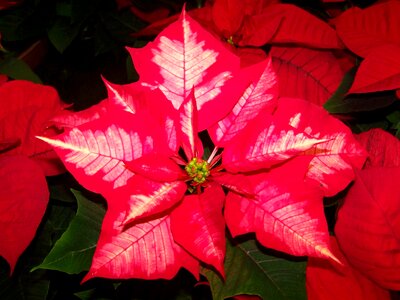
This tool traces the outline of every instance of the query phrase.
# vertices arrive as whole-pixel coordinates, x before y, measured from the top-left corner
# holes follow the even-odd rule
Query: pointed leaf
[[[358,69],[352,86],[348,93],[365,93],[381,91],[392,90],[400,88],[400,45],[393,45],[389,44],[375,47],[368,55],[362,62]]]
[[[345,198],[344,204],[339,211],[335,231],[340,247],[351,265],[384,288],[398,290],[400,286],[399,264],[400,260],[400,242],[398,234],[400,230],[400,204],[398,200],[400,196],[398,180],[400,173],[400,167],[389,168],[375,167],[358,172],[355,182]]]
[[[36,135],[43,135],[49,123],[50,118],[63,110],[63,105],[55,89],[51,87],[33,83],[27,81],[15,80],[3,84],[0,88],[0,121],[0,140],[14,139],[16,138],[20,139],[20,146],[15,148],[8,152],[8,154],[22,154],[28,156],[41,165],[46,175],[56,175],[65,172],[51,147],[45,143],[35,138]]]
[[[190,195],[185,197],[183,201],[171,214],[171,228],[174,240],[194,256],[200,260],[212,266],[223,276],[225,275],[223,264],[225,253],[225,224],[222,211],[225,195],[221,187],[216,184],[205,189],[204,193],[197,195]]]
[[[131,223],[136,223],[144,218],[153,216],[162,213],[166,211],[183,199],[185,193],[187,189],[186,183],[182,181],[175,181],[162,183],[149,180],[140,176],[135,176],[134,179],[128,182],[128,186],[122,193],[120,190],[107,197],[108,202],[113,201],[116,203],[122,199],[127,199],[127,204],[129,207],[122,225],[125,225]]]
[[[318,188],[305,183],[303,179],[306,164],[295,161],[279,167],[268,172],[250,176],[250,180],[256,185],[255,191],[256,199],[250,199],[231,192],[227,195],[224,215],[229,229],[233,236],[254,232],[257,238],[264,246],[288,253],[293,255],[304,256],[304,255],[336,259],[329,250],[329,236],[322,205],[322,195]]]
[[[400,3],[397,1],[387,1],[383,3],[373,5],[363,10],[356,7],[351,8],[339,16],[336,22],[336,27],[338,34],[347,47],[356,54],[362,57],[366,57],[374,48],[389,44],[400,46],[400,37],[398,29],[400,28],[400,20],[398,16],[400,12]]]
[[[36,163],[24,156],[17,155],[15,156],[0,156],[0,234],[1,238],[0,249],[0,255],[4,257],[9,264],[12,273],[19,257],[32,240],[41,221],[46,209],[49,197],[47,185],[43,172]]]
[[[238,98],[232,97],[234,86],[228,88],[224,86],[233,73],[239,69],[239,59],[228,50],[197,23],[183,12],[179,20],[168,27],[151,43],[140,49],[131,48],[129,50],[141,80],[145,84],[158,87],[172,103],[177,110],[195,87],[195,96],[199,113],[199,130],[203,130],[216,121],[229,111]],[[203,106],[211,101],[213,110],[203,111]]]
[[[262,111],[267,107],[272,111],[276,102],[276,96],[277,92],[276,83],[276,75],[272,69],[271,60],[267,59],[254,67],[250,67],[244,75],[246,77],[256,77],[251,74],[257,74],[261,73],[243,92],[243,94],[230,113],[223,119],[209,129],[208,131],[213,141],[217,146],[222,147],[233,138],[247,125],[249,121],[253,119]]]
[[[305,288],[305,280],[304,276],[305,268],[305,262],[301,261],[296,261],[271,255],[267,250],[251,240],[243,242],[232,244],[228,242],[225,262],[225,270],[228,275],[224,282],[219,275],[211,270],[204,268],[202,272],[207,278],[210,283],[213,299],[217,300],[221,300],[238,295],[246,294],[249,295],[257,295],[263,299],[269,299],[284,300],[291,299],[304,300],[307,298]],[[251,299],[259,299],[257,298],[248,298]]]
[[[270,53],[273,59],[273,65],[278,77],[280,90],[279,93],[280,97],[298,98],[307,100],[318,105],[322,105],[329,99],[339,86],[345,73],[341,69],[335,56],[329,52],[302,48],[272,47]]]
[[[113,109],[126,111],[133,114],[141,112],[146,112],[153,117],[155,121],[159,122],[160,126],[163,127],[168,138],[168,142],[170,147],[173,151],[177,151],[180,145],[180,141],[178,140],[176,127],[178,114],[164,94],[157,88],[152,88],[137,82],[125,85],[117,85],[109,83],[105,81],[108,91],[108,98],[109,106]]]
[[[124,185],[134,174],[125,167],[125,162],[133,160],[149,152],[158,150],[162,153],[167,145],[165,145],[163,136],[152,122],[151,118],[141,115],[134,115],[121,111],[116,114],[115,112],[101,118],[71,129],[53,139],[41,137],[41,139],[47,142],[53,146],[67,168],[82,185],[95,192],[102,193]],[[165,150],[167,154],[169,150]]]
[[[124,215],[110,207],[109,207],[103,223],[100,236],[89,273],[85,276],[84,281],[94,277],[100,277],[118,279],[138,278],[145,279],[160,279],[158,278],[170,279],[174,277],[182,266],[191,272],[197,277],[198,271],[198,262],[188,254],[178,245],[174,242],[170,228],[170,217],[166,216],[133,226],[123,231],[120,225],[123,221]]]
[[[47,269],[60,271],[69,274],[78,274],[89,269],[99,235],[103,218],[105,214],[105,209],[101,206],[92,202],[87,199],[79,192],[73,191],[78,203],[78,209],[75,217],[72,221],[69,226],[40,265],[36,266],[32,271],[39,269]]]
[[[364,168],[375,167],[400,167],[400,143],[399,139],[388,133],[388,132],[378,128],[376,128],[360,134],[356,136],[357,139],[360,143],[367,151],[369,155]]]
[[[344,264],[341,268],[331,265],[329,261],[311,257],[308,260],[306,271],[306,277],[307,295],[309,300],[315,300],[324,299],[328,300],[345,299],[362,300],[366,299],[373,300],[391,300],[390,292],[380,287],[368,279],[361,273],[351,267],[347,262],[344,256],[341,252],[338,246],[335,238],[331,237],[331,244],[333,252],[340,260]]]
[[[275,115],[276,118],[290,120],[290,124],[299,131],[304,131],[311,137],[325,140],[325,142],[317,144],[300,155],[304,156],[308,156],[312,158],[307,175],[307,179],[318,183],[324,191],[326,196],[332,196],[345,188],[350,183],[354,176],[353,168],[358,169],[362,167],[366,158],[366,151],[358,144],[349,128],[339,121],[328,114],[325,110],[309,102],[302,101],[297,99],[282,98]]]
[[[277,117],[262,113],[245,128],[235,140],[228,144],[224,150],[222,158],[224,167],[231,172],[244,172],[251,171],[263,168],[268,168],[276,164],[280,163],[296,156],[311,148],[318,143],[322,143],[327,140],[312,137],[301,128],[296,128],[291,125],[296,118],[300,114],[297,110],[292,116]]]

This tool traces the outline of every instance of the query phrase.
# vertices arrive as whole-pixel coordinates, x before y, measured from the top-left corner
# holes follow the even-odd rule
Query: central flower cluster
[[[187,173],[193,180],[195,184],[195,185],[204,183],[210,174],[209,166],[208,162],[201,159],[195,157],[186,165],[185,169]]]

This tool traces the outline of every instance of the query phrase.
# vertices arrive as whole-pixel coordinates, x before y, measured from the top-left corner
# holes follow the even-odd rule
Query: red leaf
[[[36,163],[24,156],[17,155],[13,156],[0,156],[0,234],[1,238],[0,249],[0,255],[4,257],[10,265],[11,273],[13,272],[16,263],[19,257],[32,240],[41,221],[47,206],[49,195],[46,181],[42,170]]]
[[[388,133],[388,132],[378,128],[376,128],[360,134],[356,136],[357,139],[360,143],[367,151],[369,155],[364,168],[375,167],[400,167],[400,143],[399,139]]]
[[[179,109],[179,114],[180,134],[181,132],[180,138],[184,152],[189,162],[194,157],[201,157],[203,153],[197,153],[200,149],[201,142],[197,134],[198,132],[198,113],[196,105],[196,100],[194,94],[194,87],[191,93],[184,101]]]
[[[222,211],[225,195],[221,187],[217,184],[205,189],[204,193],[197,195],[192,195],[186,196],[182,203],[171,213],[171,228],[173,235],[175,241],[183,247],[190,253],[200,260],[212,266],[223,276],[224,276],[225,239],[225,224]]]
[[[122,194],[120,190],[114,192],[116,195],[109,193],[107,200],[108,202],[113,201],[118,202],[122,200],[126,200],[126,203],[129,207],[123,222],[123,226],[129,223],[136,223],[146,217],[153,217],[166,211],[183,199],[183,197],[187,189],[186,183],[182,181],[176,181],[163,183],[151,181],[140,176],[135,176],[133,180],[129,181],[127,188],[123,189],[125,193]]]
[[[349,49],[361,57],[366,57],[374,48],[390,44],[400,46],[400,33],[399,35],[400,21],[399,17],[400,11],[400,1],[388,1],[384,3],[373,5],[368,8],[362,10],[356,7],[350,8],[339,17],[336,24],[337,32],[340,37]]]
[[[314,48],[341,48],[341,44],[334,29],[333,29],[325,22],[321,20],[304,10],[294,5],[277,3],[273,5],[268,6],[263,10],[262,14],[251,17],[252,28],[262,28],[265,26],[272,28],[278,27],[271,40],[265,40],[263,44],[259,41],[255,42],[249,38],[241,42],[240,45],[245,45],[260,46],[266,43],[279,44],[295,43],[296,44]],[[257,31],[253,31],[253,35],[257,39]],[[276,23],[275,25],[270,22],[271,18]],[[260,35],[264,35],[263,31]]]
[[[337,266],[333,266],[329,261],[311,257],[308,260],[306,271],[306,279],[307,295],[309,300],[317,300],[321,299],[328,300],[346,299],[357,300],[389,300],[391,299],[389,291],[383,289],[368,279],[361,273],[349,266],[345,258],[341,252],[334,237],[331,237],[331,244],[332,250],[336,257],[338,257],[344,265],[339,269]]]
[[[339,86],[343,78],[344,74],[339,65],[338,61],[332,53],[304,48],[272,47],[270,53],[273,60],[273,65],[277,75],[280,89],[279,93],[280,97],[287,97],[304,99],[321,106],[329,99]]]
[[[397,89],[400,88],[400,44],[398,45],[387,44],[379,47],[378,46],[371,50],[364,60],[363,60],[358,69],[352,85],[348,93],[365,93]]]
[[[254,232],[256,233],[257,240],[265,246],[294,255],[304,256],[304,255],[336,259],[329,250],[329,236],[323,210],[322,195],[319,189],[304,182],[303,178],[306,171],[306,163],[295,161],[271,170],[265,173],[249,176],[249,180],[256,186],[255,190],[256,198],[250,199],[231,192],[227,195],[224,215],[229,229],[233,236]]]
[[[160,128],[153,123],[151,117],[144,115],[134,115],[121,111],[117,112],[113,111],[101,118],[71,129],[53,139],[41,137],[41,139],[47,142],[53,146],[67,168],[82,185],[95,192],[101,193],[109,191],[126,184],[128,179],[135,175],[125,167],[125,163],[140,157],[145,154],[155,151],[168,155],[169,151],[165,138]]]
[[[398,234],[400,230],[400,192],[398,180],[400,173],[400,168],[382,168],[376,167],[363,170],[357,173],[356,181],[349,191],[339,212],[335,230],[339,244],[350,264],[383,287],[396,290],[400,289],[400,275],[399,271],[400,263],[400,242]]]
[[[177,151],[180,145],[180,142],[177,137],[176,120],[177,116],[177,112],[169,101],[161,91],[157,88],[151,88],[144,86],[139,82],[123,85],[117,85],[109,83],[104,80],[108,91],[108,106],[104,106],[109,110],[114,109],[119,110],[123,110],[133,114],[145,111],[152,116],[154,120],[158,121],[160,126],[164,129],[168,137],[168,144],[173,151]],[[104,107],[100,107],[101,110]]]
[[[199,113],[199,130],[203,130],[219,119],[230,110],[238,98],[232,96],[235,86],[225,87],[226,83],[239,68],[240,60],[228,50],[197,23],[183,12],[179,20],[168,27],[152,42],[140,49],[133,48],[129,49],[142,84],[159,88],[171,102],[177,110],[195,87],[195,96]],[[203,106],[209,102],[213,104],[207,110],[203,110]]]
[[[231,172],[243,172],[252,171],[264,168],[268,168],[276,164],[280,163],[296,156],[311,148],[316,144],[325,142],[326,138],[312,137],[303,128],[293,126],[293,121],[301,115],[301,110],[293,110],[289,104],[285,110],[292,111],[285,116],[275,115],[261,114],[241,131],[241,135],[226,146],[222,154],[224,168]]]
[[[0,123],[0,140],[20,139],[20,146],[9,151],[8,154],[20,154],[25,155],[33,159],[40,164],[46,175],[56,175],[65,171],[50,146],[35,138],[35,136],[44,134],[50,119],[62,110],[64,106],[61,101],[55,89],[51,87],[20,80],[14,80],[1,85],[0,90]]]
[[[172,279],[181,267],[186,268],[197,278],[199,273],[199,266],[197,261],[183,250],[179,245],[174,242],[170,228],[170,217],[166,216],[143,223],[137,224],[125,230],[120,226],[124,218],[124,214],[117,209],[109,207],[103,223],[99,239],[90,270],[83,280],[86,281],[94,277],[100,277],[116,279],[129,279],[133,278],[148,279]]]
[[[212,175],[212,181],[213,181],[229,189],[230,190],[250,198],[254,197],[254,188],[251,182],[248,177],[242,174],[232,174],[225,172],[219,172]]]
[[[277,90],[276,85],[276,77],[274,72],[272,69],[271,60],[267,58],[267,60],[248,68],[247,72],[242,75],[246,78],[256,77],[253,74],[259,75],[255,79],[243,92],[243,94],[230,113],[216,124],[209,129],[208,131],[215,145],[219,147],[223,147],[243,129],[247,125],[249,121],[257,117],[260,112],[267,113],[266,107],[268,107],[271,112],[275,106]]]
[[[154,181],[158,181],[162,182],[166,181],[169,182],[184,178],[187,174],[170,158],[166,157],[161,154],[152,153],[148,153],[134,160],[125,163],[126,167],[133,172],[141,175],[150,179]]]
[[[358,144],[349,128],[338,120],[331,116],[322,108],[311,103],[297,99],[282,98],[277,110],[275,114],[275,118],[283,120],[290,120],[290,124],[299,131],[307,133],[309,137],[327,141],[322,143],[318,143],[312,148],[299,155],[309,156],[312,158],[307,175],[307,179],[314,181],[320,184],[326,196],[332,196],[345,188],[354,178],[353,168],[359,169],[363,166],[366,156],[365,150]]]

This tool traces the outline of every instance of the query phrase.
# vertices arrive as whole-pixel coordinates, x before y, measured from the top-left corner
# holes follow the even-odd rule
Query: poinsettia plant
[[[67,296],[83,299],[113,298],[158,299],[162,298],[227,299],[397,299],[399,287],[398,265],[399,199],[397,183],[399,140],[391,134],[399,130],[400,116],[396,94],[396,63],[377,65],[379,55],[389,54],[384,59],[396,61],[395,51],[384,52],[396,43],[395,17],[385,19],[391,31],[381,31],[380,19],[398,9],[399,1],[393,0],[363,9],[351,8],[328,22],[297,6],[276,1],[206,1],[202,8],[184,7],[180,14],[168,16],[177,7],[166,2],[152,10],[140,10],[141,4],[118,0],[114,9],[120,12],[127,11],[152,25],[132,34],[136,37],[157,35],[143,47],[127,47],[139,80],[116,84],[102,76],[105,95],[98,103],[80,111],[63,104],[54,88],[0,76],[0,151],[2,186],[0,197],[1,233],[0,298],[11,299],[27,298],[60,299]]]

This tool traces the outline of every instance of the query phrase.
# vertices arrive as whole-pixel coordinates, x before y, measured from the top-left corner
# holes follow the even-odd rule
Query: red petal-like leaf
[[[381,168],[377,167],[363,170],[358,173],[354,184],[349,191],[339,212],[335,230],[339,244],[350,264],[383,287],[389,289],[400,290],[400,241],[398,233],[400,232],[400,192],[398,180],[400,173],[400,168]]]
[[[338,61],[332,53],[304,48],[272,47],[270,53],[273,60],[273,65],[277,75],[280,89],[279,93],[280,97],[298,98],[307,100],[318,105],[322,105],[329,99],[339,86],[343,78],[344,73],[340,67]]]
[[[137,223],[139,219],[153,216],[164,212],[183,199],[183,197],[187,189],[186,183],[182,181],[178,181],[163,183],[151,181],[140,176],[135,176],[132,180],[128,181],[128,186],[124,190],[126,194],[124,196],[121,191],[115,192],[115,195],[110,195],[106,198],[108,202],[113,201],[117,203],[123,199],[127,199],[128,211],[123,222],[124,225],[130,223]]]
[[[374,49],[383,45],[391,44],[400,46],[400,36],[399,32],[400,24],[400,18],[398,17],[400,13],[400,1],[387,1],[387,2],[370,6],[370,7],[363,10],[356,7],[351,8],[346,11],[337,19],[336,23],[337,33],[348,48],[361,57],[365,57]]]
[[[358,144],[349,128],[338,120],[331,116],[322,108],[311,103],[297,99],[282,98],[274,117],[285,120],[290,120],[290,124],[295,128],[308,134],[308,136],[326,140],[326,142],[318,144],[311,149],[306,151],[301,155],[309,156],[313,157],[311,161],[307,175],[307,178],[317,182],[323,189],[326,196],[332,196],[342,190],[353,180],[354,176],[353,168],[361,168],[366,158],[366,151]]]
[[[202,154],[198,153],[201,143],[197,134],[198,132],[198,113],[196,105],[196,100],[194,94],[194,88],[191,93],[184,101],[179,109],[179,114],[180,134],[181,132],[180,138],[184,152],[189,162],[194,157],[201,157]]]
[[[239,133],[247,125],[249,121],[254,119],[260,112],[266,113],[265,107],[269,107],[271,112],[275,106],[277,93],[276,76],[272,68],[271,60],[268,59],[263,62],[252,67],[249,67],[247,71],[251,74],[256,74],[260,73],[259,70],[263,70],[261,74],[243,93],[243,94],[230,113],[223,119],[209,129],[208,131],[215,145],[219,147],[222,147]],[[248,78],[252,75],[243,74]]]
[[[13,156],[0,156],[0,234],[1,238],[0,249],[0,255],[4,257],[10,265],[12,273],[19,257],[32,240],[41,221],[47,206],[49,195],[46,181],[43,172],[39,166],[33,161],[24,156],[17,155]]]
[[[67,168],[82,185],[95,192],[102,193],[124,185],[134,174],[125,167],[125,163],[140,157],[143,155],[154,151],[168,154],[167,144],[164,136],[152,121],[150,117],[146,115],[135,115],[121,111],[110,113],[108,115],[67,131],[53,139],[41,137],[41,139],[47,142],[53,146]]]
[[[182,266],[198,277],[199,271],[198,262],[174,242],[170,228],[170,217],[166,216],[143,223],[138,224],[127,229],[122,230],[121,224],[124,218],[124,214],[119,211],[109,207],[103,223],[99,239],[90,270],[83,280],[84,281],[94,277],[100,277],[116,279],[129,279],[133,278],[148,279],[172,279]]]
[[[255,196],[254,195],[254,188],[252,184],[252,183],[247,176],[240,174],[232,174],[225,172],[221,172],[212,175],[212,181],[213,181],[235,192],[243,195],[250,198]]]
[[[331,243],[332,251],[340,260],[344,265],[340,268],[332,265],[329,261],[311,257],[308,260],[306,271],[306,279],[307,295],[309,300],[321,300],[319,299],[330,300],[346,299],[357,300],[389,300],[391,299],[389,291],[383,289],[368,279],[361,273],[349,266],[345,258],[341,252],[334,237],[331,237]]]
[[[257,240],[267,247],[286,252],[293,255],[304,255],[336,259],[329,250],[329,236],[324,214],[322,200],[322,192],[314,186],[306,184],[303,179],[306,169],[306,164],[297,162],[290,162],[268,172],[248,177],[255,184],[256,199],[250,199],[231,192],[227,196],[224,214],[229,229],[233,236],[254,232],[256,233]]]
[[[368,55],[362,62],[358,69],[352,85],[348,93],[365,93],[397,89],[400,88],[400,45],[392,45],[382,45],[381,47],[377,47],[370,51]]]
[[[252,28],[262,28],[266,25],[271,28],[275,28],[279,24],[278,28],[273,36],[271,40],[265,40],[264,43],[281,44],[294,43],[296,44],[314,48],[341,48],[341,43],[334,29],[330,27],[327,23],[321,20],[304,10],[294,5],[278,3],[265,8],[261,15],[250,17],[252,23]],[[262,45],[258,39],[256,30],[253,34],[257,40],[256,43],[250,39],[243,40],[239,45],[249,45],[258,46]],[[276,24],[269,24],[271,19],[275,21]],[[261,34],[264,35],[263,31]]]
[[[134,48],[129,49],[142,83],[159,88],[171,102],[177,110],[195,87],[195,96],[199,113],[199,130],[203,130],[219,119],[231,109],[238,97],[231,97],[235,86],[225,87],[225,84],[239,68],[240,64],[239,58],[233,54],[192,19],[183,12],[179,20],[168,27],[152,42],[140,49]],[[201,108],[210,101],[214,104],[207,111]]]
[[[367,151],[369,155],[364,168],[371,167],[400,167],[400,143],[399,139],[395,137],[386,131],[376,128],[360,134],[356,136],[357,139],[360,143]]]
[[[192,195],[186,196],[182,203],[171,213],[171,229],[173,234],[174,240],[187,250],[190,253],[202,261],[213,266],[218,272],[224,276],[224,268],[223,263],[225,255],[225,224],[222,211],[225,195],[221,187],[217,184],[205,189],[204,193],[197,195]]]
[[[126,167],[133,172],[137,173],[154,181],[158,181],[162,182],[169,181],[167,182],[174,181],[184,178],[187,175],[171,158],[163,156],[162,154],[152,153],[148,153],[134,160],[125,163]]]
[[[323,138],[315,138],[311,136],[303,129],[292,125],[301,114],[299,110],[293,111],[289,105],[287,109],[293,112],[285,116],[262,114],[248,125],[235,140],[228,144],[223,152],[223,165],[229,172],[245,172],[270,167],[275,164],[280,163],[296,156],[311,148],[315,145],[327,141]]]
[[[0,140],[5,140],[19,138],[21,143],[19,147],[13,149],[7,154],[22,154],[28,156],[41,165],[46,175],[54,175],[59,174],[65,171],[51,147],[47,144],[35,138],[36,135],[43,135],[47,126],[50,124],[49,120],[58,113],[61,112],[64,106],[60,100],[58,95],[55,89],[49,86],[41,85],[26,81],[16,80],[2,84],[0,88],[0,128]]]

